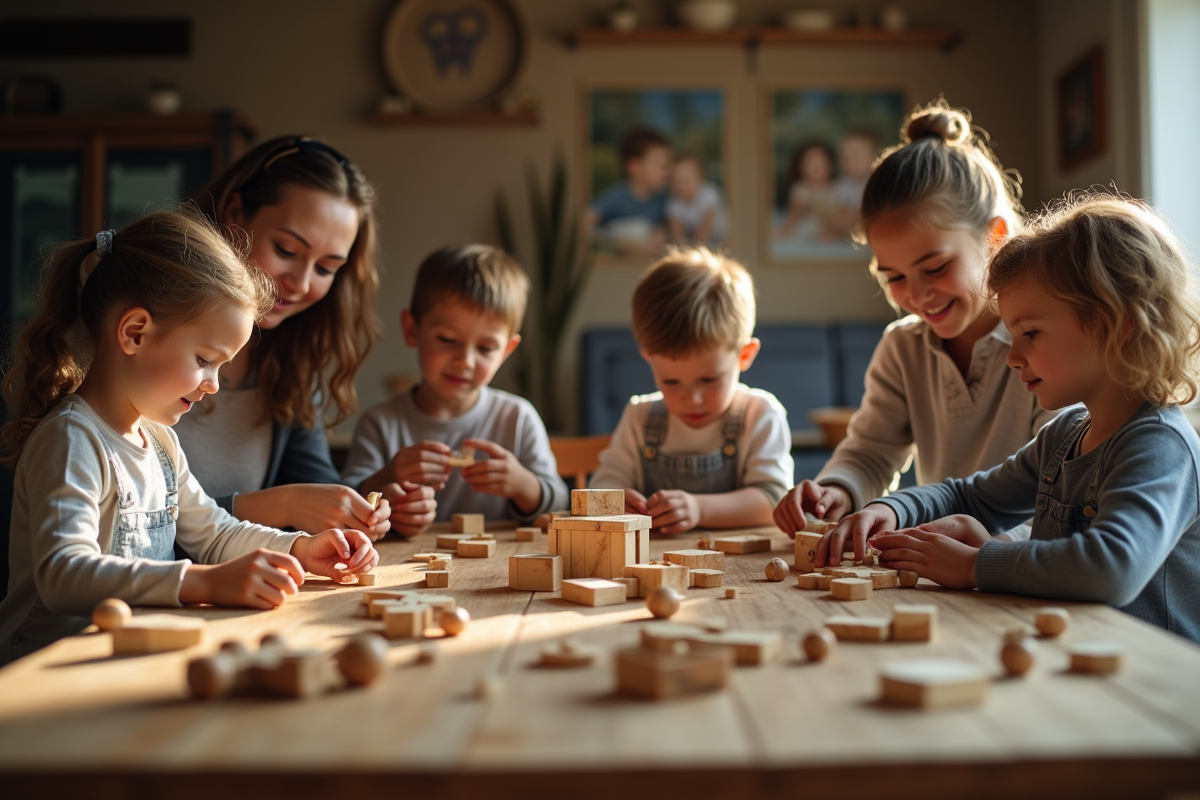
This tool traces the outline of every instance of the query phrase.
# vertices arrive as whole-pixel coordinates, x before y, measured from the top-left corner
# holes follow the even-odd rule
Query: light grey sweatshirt
[[[1079,436],[1086,410],[1072,407],[1044,428],[1035,439],[997,467],[963,478],[904,490],[876,501],[894,509],[901,527],[910,527],[953,514],[968,514],[991,530],[1002,530],[1034,515],[1031,540],[1024,542],[988,541],[979,551],[974,572],[979,590],[1067,600],[1104,602],[1192,640],[1200,641],[1200,439],[1178,407],[1145,404],[1103,444],[1086,454],[1064,461],[1060,473],[1051,475],[1050,463],[1062,444]],[[1048,496],[1039,504],[1039,486],[1050,486]],[[1094,497],[1088,490],[1095,483]]]

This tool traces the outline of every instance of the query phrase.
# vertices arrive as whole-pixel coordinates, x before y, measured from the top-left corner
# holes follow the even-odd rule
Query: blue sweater
[[[988,541],[980,550],[974,571],[979,590],[1079,601],[1104,602],[1192,640],[1200,641],[1200,438],[1177,407],[1145,404],[1103,444],[1083,456],[1063,460],[1059,470],[1053,469],[1056,453],[1074,451],[1088,413],[1083,408],[1070,410],[1045,427],[1034,440],[996,467],[964,478],[908,489],[878,500],[895,510],[901,529],[955,514],[971,515],[992,531],[1006,530],[1034,515],[1029,542]]]

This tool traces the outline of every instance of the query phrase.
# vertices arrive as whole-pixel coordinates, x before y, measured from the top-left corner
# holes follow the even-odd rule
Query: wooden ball
[[[228,695],[233,688],[237,677],[237,665],[233,656],[223,652],[219,652],[213,655],[191,660],[187,667],[187,680],[192,696],[199,699],[210,699]]]
[[[803,639],[802,646],[807,658],[812,661],[822,661],[833,652],[837,644],[836,636],[827,628],[822,627],[808,633]]]
[[[373,682],[382,674],[385,664],[388,646],[384,639],[373,633],[360,633],[351,637],[335,656],[339,671],[351,684],[365,686]]]
[[[662,585],[654,588],[647,596],[646,605],[654,617],[665,619],[670,618],[679,611],[682,599],[679,593],[673,588],[669,586]]]
[[[766,564],[765,571],[766,578],[771,581],[776,582],[783,581],[790,574],[790,570],[786,562],[780,558],[774,558]]]
[[[903,570],[898,571],[898,578],[900,586],[908,588],[915,587],[919,580],[919,576],[915,572]]]
[[[95,606],[92,616],[92,621],[102,631],[112,631],[123,627],[132,617],[131,607],[125,602],[119,599],[110,598],[102,601]]]
[[[1035,645],[1032,639],[1026,638],[1006,641],[1001,650],[1000,659],[1007,673],[1012,676],[1020,676],[1025,674],[1033,667],[1035,660]]]
[[[471,618],[469,612],[463,608],[457,608],[452,611],[448,611],[443,613],[440,618],[440,626],[445,634],[449,636],[457,636],[465,630]]]
[[[1065,609],[1054,607],[1046,607],[1038,610],[1035,619],[1035,624],[1040,633],[1049,637],[1056,637],[1065,632],[1069,624],[1069,613]]]

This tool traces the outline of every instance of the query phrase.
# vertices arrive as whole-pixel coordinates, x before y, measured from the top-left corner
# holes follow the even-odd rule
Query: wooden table
[[[416,642],[394,642],[389,655],[393,668],[376,685],[303,702],[245,698],[205,703],[186,700],[184,663],[202,650],[114,660],[108,635],[85,632],[0,670],[0,788],[7,797],[83,796],[101,798],[363,797],[368,796],[618,798],[682,796],[892,798],[1160,797],[1200,789],[1200,647],[1102,605],[1069,604],[1073,621],[1062,641],[1042,641],[1034,673],[1022,680],[997,680],[983,709],[928,713],[879,706],[877,668],[882,662],[935,655],[964,659],[1000,672],[997,657],[1002,632],[1031,620],[1038,600],[947,591],[932,586],[878,591],[870,601],[841,604],[823,593],[763,580],[763,564],[774,555],[790,560],[791,541],[774,531],[774,552],[727,557],[726,585],[740,587],[739,599],[724,600],[724,589],[691,589],[676,622],[726,616],[732,628],[781,629],[787,653],[780,665],[736,668],[730,690],[666,703],[616,697],[611,660],[585,670],[550,670],[533,666],[541,647],[566,635],[610,649],[633,645],[648,614],[641,602],[595,609],[507,588],[507,555],[545,550],[545,542],[517,543],[504,533],[492,560],[454,559],[449,590],[475,618],[463,636],[441,643],[442,657],[435,665],[415,665]],[[358,587],[338,587],[314,577],[281,608],[270,612],[204,609],[181,612],[209,619],[204,650],[232,637],[254,643],[263,633],[283,631],[294,645],[335,648],[345,633],[382,627],[362,615]],[[935,602],[940,612],[940,634],[934,644],[842,644],[828,663],[808,665],[798,656],[797,637],[834,613],[885,614],[894,603]],[[1128,648],[1124,671],[1107,679],[1066,674],[1065,643],[1095,639],[1121,642]],[[381,543],[380,585],[418,584],[423,566],[408,560],[412,553],[433,549],[432,534],[414,541]],[[495,699],[478,700],[472,687],[486,675],[502,675],[504,688]],[[653,552],[695,546],[690,536],[652,542]]]

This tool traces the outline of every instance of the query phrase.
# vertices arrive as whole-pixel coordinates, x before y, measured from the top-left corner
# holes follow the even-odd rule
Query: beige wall
[[[385,273],[379,310],[386,323],[386,342],[371,356],[358,381],[366,405],[384,398],[383,376],[416,368],[399,335],[397,317],[408,298],[414,268],[424,254],[445,242],[494,239],[491,211],[494,190],[505,187],[514,198],[523,198],[523,170],[530,159],[544,169],[554,146],[563,146],[574,164],[580,163],[576,117],[582,80],[641,79],[720,82],[730,88],[732,180],[736,254],[751,265],[759,288],[761,321],[812,321],[889,318],[891,313],[863,266],[762,267],[757,228],[761,138],[760,101],[763,80],[789,79],[829,83],[903,83],[916,103],[943,93],[952,103],[968,106],[991,134],[1003,163],[1022,170],[1031,206],[1061,189],[1043,178],[1045,142],[1039,61],[1050,47],[1044,34],[1039,47],[1038,25],[1059,21],[1031,0],[995,4],[942,0],[906,0],[913,25],[961,28],[965,43],[951,55],[925,49],[810,48],[762,50],[752,73],[743,52],[735,49],[567,50],[561,43],[561,32],[591,20],[608,0],[519,0],[534,35],[525,87],[541,99],[543,119],[538,129],[465,129],[415,130],[371,127],[364,116],[386,88],[379,63],[378,30],[392,3],[388,0],[295,0],[286,3],[221,0],[105,0],[41,0],[23,12],[39,15],[155,15],[182,14],[194,19],[194,53],[188,60],[0,62],[0,76],[26,72],[49,73],[63,83],[68,112],[135,109],[150,78],[176,79],[190,109],[233,107],[251,116],[264,136],[303,131],[325,137],[348,153],[380,187]],[[574,416],[578,328],[627,322],[636,269],[597,270],[564,349],[559,381]],[[743,0],[740,12],[743,23],[759,23],[796,3],[779,0]],[[815,3],[848,10],[861,3]],[[664,3],[640,3],[645,12]]]

